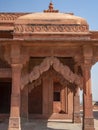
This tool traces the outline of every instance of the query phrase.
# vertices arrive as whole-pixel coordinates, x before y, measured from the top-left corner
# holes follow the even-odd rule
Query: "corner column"
[[[8,130],[21,130],[21,126],[20,121],[21,123],[20,118],[20,82],[21,74],[22,64],[12,64],[12,87],[11,102],[10,115],[9,122],[9,126]]]
[[[94,127],[94,122],[93,111],[92,102],[92,98],[91,83],[91,72],[90,74],[91,68],[91,63],[86,61],[85,60],[84,67],[84,72],[83,77],[84,75],[84,81],[83,96],[83,130],[95,130]]]
[[[74,99],[73,103],[74,101],[73,112],[73,122],[76,123],[81,123],[80,112],[80,101],[79,92],[79,88],[76,88],[76,91],[74,91],[74,96],[73,101]]]

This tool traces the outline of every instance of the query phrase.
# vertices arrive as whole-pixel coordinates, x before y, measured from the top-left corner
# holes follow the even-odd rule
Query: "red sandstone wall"
[[[98,31],[90,31],[91,35],[91,39],[98,39]]]

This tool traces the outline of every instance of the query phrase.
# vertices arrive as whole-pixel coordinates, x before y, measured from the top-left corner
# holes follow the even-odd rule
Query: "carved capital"
[[[30,56],[29,53],[29,49],[28,49],[24,47],[24,49],[22,46],[21,59],[21,63],[24,65],[28,64]]]
[[[75,56],[74,59],[75,63],[74,68],[74,72],[79,75],[83,76],[82,71],[83,73],[83,56]]]
[[[14,64],[19,64],[20,63],[21,55],[21,47],[19,45],[15,44],[13,45],[11,45],[11,54],[10,52],[11,58],[11,63]]]
[[[11,65],[13,69],[17,69],[19,71],[21,68],[22,70],[23,65],[21,64],[11,64]]]
[[[84,61],[84,65],[83,63],[84,69],[91,70],[92,64],[93,66],[92,58],[85,58]]]

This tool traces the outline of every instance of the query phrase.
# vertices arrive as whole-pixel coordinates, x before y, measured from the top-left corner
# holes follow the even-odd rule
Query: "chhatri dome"
[[[16,20],[15,25],[14,32],[14,36],[18,37],[20,33],[25,35],[30,33],[30,34],[39,33],[47,33],[45,34],[54,33],[65,33],[63,34],[70,33],[88,33],[89,31],[88,24],[86,20],[84,18],[78,17],[71,13],[61,13],[57,10],[54,9],[52,1],[51,3],[50,1],[49,8],[48,10],[44,10],[43,12],[39,13],[33,13],[22,16],[21,16]]]

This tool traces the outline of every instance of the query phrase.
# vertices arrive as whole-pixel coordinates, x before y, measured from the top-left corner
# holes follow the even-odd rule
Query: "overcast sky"
[[[89,25],[90,30],[98,30],[98,0],[52,0],[54,4],[55,9],[59,9],[60,12],[72,12],[76,15],[82,17],[86,19]],[[0,0],[0,12],[41,12],[45,9],[47,9],[49,4],[50,0]],[[91,70],[92,76],[92,82],[93,96],[93,100],[97,100],[98,102],[98,63],[92,67],[92,72]]]

